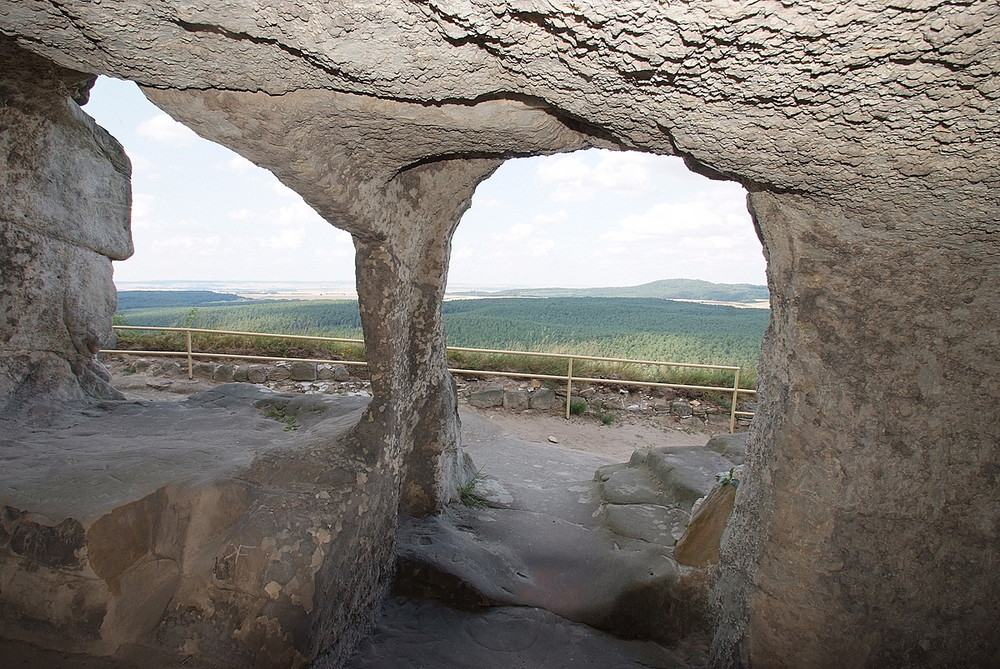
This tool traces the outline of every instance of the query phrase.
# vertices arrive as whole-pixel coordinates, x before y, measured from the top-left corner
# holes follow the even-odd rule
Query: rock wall
[[[80,110],[73,97],[85,101],[93,75],[67,70],[16,47],[11,40],[0,38],[0,215],[0,303],[4,312],[0,343],[0,415],[29,409],[45,400],[119,396],[106,382],[106,374],[93,356],[111,334],[111,321],[116,305],[110,260],[127,258],[132,252],[130,232],[130,164],[119,143]]]
[[[1000,338],[993,328],[970,335],[999,310],[996,262],[943,235],[917,240],[896,231],[872,231],[863,220],[803,198],[784,198],[779,209],[772,195],[750,198],[768,244],[771,285],[785,287],[772,300],[774,324],[765,347],[762,409],[748,449],[751,474],[740,488],[716,593],[724,613],[720,628],[745,634],[740,662],[772,666],[793,657],[801,666],[992,666],[1000,656],[1000,642],[985,631],[1000,615],[993,550],[1000,524],[1000,508],[985,499],[997,485],[997,425],[990,356]],[[737,642],[720,634],[718,652]]]
[[[1000,141],[1000,8],[992,1],[867,0],[793,3],[669,2],[414,1],[318,3],[260,7],[234,0],[212,3],[23,0],[0,8],[0,31],[62,66],[137,80],[167,112],[273,171],[331,222],[352,232],[359,250],[360,295],[379,384],[363,433],[387,452],[393,476],[402,477],[407,510],[430,512],[447,496],[445,473],[456,435],[451,390],[443,374],[439,306],[451,232],[476,183],[506,157],[600,145],[682,155],[694,170],[743,182],[768,256],[774,318],[765,346],[758,416],[751,441],[746,487],[741,485],[715,591],[720,613],[714,652],[717,666],[822,666],[995,665],[1000,654],[995,632],[997,510],[987,493],[997,482],[996,375],[1000,203],[996,195]],[[399,389],[413,385],[412,401]]]
[[[376,449],[364,449],[346,435],[363,410],[368,398],[322,397],[263,392],[254,386],[228,384],[175,403],[162,402],[142,407],[120,401],[60,417],[63,424],[52,430],[5,420],[0,438],[0,485],[5,492],[0,512],[0,638],[79,655],[73,660],[57,655],[47,664],[29,654],[28,666],[100,666],[81,655],[102,657],[101,666],[146,667],[269,667],[340,666],[372,624],[391,577],[398,487],[386,472],[387,458]],[[0,649],[11,666],[19,663],[0,640]],[[293,421],[296,429],[271,418],[275,412]]]

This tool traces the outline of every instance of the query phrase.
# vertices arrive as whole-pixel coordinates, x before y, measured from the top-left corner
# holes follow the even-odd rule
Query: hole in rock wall
[[[735,182],[713,181],[687,170],[680,158],[633,152],[593,149],[571,153],[510,160],[480,186],[454,238],[449,284],[450,291],[466,287],[522,288],[632,286],[665,279],[684,278],[720,283],[766,284],[764,259],[746,207],[746,191]]]
[[[755,380],[761,339],[768,321],[765,260],[746,205],[746,191],[736,182],[714,181],[689,171],[680,158],[645,153],[592,149],[570,153],[509,160],[480,185],[454,237],[448,287],[450,296],[510,297],[585,297],[591,299],[554,301],[508,300],[484,307],[478,321],[470,314],[448,315],[463,308],[446,301],[445,310],[450,344],[487,348],[543,350],[598,356],[740,365],[749,384]],[[726,302],[756,309],[722,306],[666,304],[660,298]],[[700,383],[710,379],[668,377],[670,381]],[[732,383],[731,372],[727,375],[712,382]],[[720,286],[711,284],[750,284],[742,286]]]
[[[713,181],[689,171],[678,157],[594,149],[572,153],[509,160],[479,187],[455,235],[449,277],[449,295],[475,297],[504,290],[504,295],[678,297],[653,281],[685,279],[727,284],[765,284],[764,259],[747,210],[745,189],[733,182]],[[114,264],[118,290],[208,290],[245,295],[354,300],[354,247],[349,234],[327,224],[296,194],[271,175],[230,150],[203,139],[150,103],[133,83],[101,77],[84,109],[123,143],[133,163],[133,258]],[[755,372],[758,350],[738,331],[749,328],[758,341],[767,317],[734,318],[725,326],[737,335],[729,339],[694,325],[680,337],[652,336],[643,324],[591,309],[581,319],[590,327],[569,335],[573,324],[520,328],[449,324],[449,339],[452,345],[559,350],[596,355],[741,365]],[[197,326],[272,331],[295,331],[294,322],[207,322],[204,308]],[[176,313],[172,320],[126,317],[131,325],[181,325]],[[688,299],[721,299],[709,286],[690,286]],[[573,290],[635,286],[632,290],[578,293]],[[616,304],[618,310],[642,310],[640,303]],[[335,334],[355,336],[360,332],[337,328]],[[538,288],[558,288],[564,291],[536,292]]]
[[[204,289],[252,294],[258,291],[310,291],[330,297],[354,296],[354,247],[349,234],[327,224],[293,191],[284,186],[270,173],[228,149],[200,137],[150,103],[133,83],[100,77],[84,110],[123,144],[132,162],[133,178],[132,230],[136,254],[131,259],[115,263],[115,282],[120,290]],[[311,286],[292,282],[316,282]]]

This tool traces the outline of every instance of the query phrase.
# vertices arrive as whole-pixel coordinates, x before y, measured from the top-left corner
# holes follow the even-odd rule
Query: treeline
[[[738,365],[750,370],[756,370],[762,337],[769,320],[769,311],[640,298],[558,298],[536,299],[514,298],[447,301],[443,309],[449,345],[479,348],[550,351],[614,357]],[[234,305],[120,310],[119,323],[132,325],[177,326],[274,333],[361,337],[361,324],[357,301],[259,301]]]
[[[466,294],[471,296],[522,297],[615,297],[648,298],[728,302],[751,302],[770,299],[767,286],[748,284],[720,284],[690,279],[665,279],[635,286],[572,289],[568,288],[549,288],[511,289],[493,292],[475,291]]]
[[[245,301],[240,295],[210,291],[167,291],[141,290],[139,291],[118,291],[118,311],[148,308],[189,307],[210,304]]]
[[[219,305],[178,308],[134,309],[119,309],[119,319],[120,324],[168,327],[186,327],[272,333],[346,337],[361,337],[362,329],[357,301],[312,301],[262,300],[230,305]]]

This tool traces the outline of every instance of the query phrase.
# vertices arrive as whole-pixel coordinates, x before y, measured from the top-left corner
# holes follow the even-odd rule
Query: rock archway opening
[[[688,170],[680,158],[633,151],[592,150],[509,160],[479,186],[455,234],[449,276],[449,292],[465,288],[587,288],[611,286],[634,286],[664,279],[689,279],[729,284],[766,284],[765,261],[746,204],[746,190],[736,182],[711,180]]]
[[[747,483],[742,485],[723,548],[714,597],[719,604],[712,662],[720,666],[994,666],[1000,653],[995,632],[997,508],[990,500],[998,469],[995,377],[998,309],[997,201],[988,184],[997,183],[996,46],[1000,20],[994,2],[957,3],[840,3],[833,12],[793,3],[606,3],[569,5],[539,14],[501,3],[387,3],[376,13],[363,3],[303,3],[302,13],[278,16],[253,7],[167,7],[165,3],[21,2],[0,17],[0,141],[5,337],[0,393],[7,407],[37,409],[50,400],[96,401],[109,391],[92,361],[113,316],[111,262],[129,256],[127,171],[118,144],[83,117],[70,101],[95,71],[135,77],[173,117],[272,170],[321,214],[353,234],[366,335],[374,344],[376,398],[362,420],[353,460],[379,488],[378,505],[360,484],[355,529],[379,526],[371,541],[345,541],[381,550],[349,561],[356,579],[327,599],[354,608],[345,615],[272,617],[285,603],[268,578],[256,579],[246,598],[267,608],[227,626],[203,607],[206,636],[234,643],[230,630],[241,629],[247,654],[302,639],[295,658],[315,656],[314,639],[352,638],[371,612],[382,581],[398,507],[430,514],[444,498],[456,423],[444,358],[440,310],[451,230],[479,182],[509,157],[615,144],[682,155],[714,172],[741,175],[767,252],[773,311]],[[133,637],[101,636],[102,608],[23,621],[58,647],[84,639],[98,655],[129,647]],[[149,570],[88,580],[98,602],[166,566],[149,561]],[[562,123],[539,99],[603,131],[601,138]],[[326,561],[331,584],[339,588],[340,566]],[[113,606],[129,623],[128,596]],[[30,599],[31,611],[41,611],[45,596]]]
[[[252,295],[263,293],[298,292],[306,296],[328,296],[354,296],[354,247],[349,234],[328,224],[300,196],[280,182],[271,172],[254,164],[233,151],[201,137],[148,101],[134,83],[103,77],[99,77],[83,110],[121,141],[132,162],[132,234],[136,253],[129,259],[115,263],[115,279],[119,289],[179,289],[196,287]]]

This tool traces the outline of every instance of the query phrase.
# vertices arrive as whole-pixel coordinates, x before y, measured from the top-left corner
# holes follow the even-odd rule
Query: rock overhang
[[[335,8],[303,1],[290,8],[254,9],[239,3],[141,3],[124,1],[72,7],[73,22],[41,1],[18,3],[2,20],[24,38],[24,45],[70,67],[128,78],[150,87],[166,89],[256,91],[277,95],[298,90],[330,90],[421,104],[477,101],[486,96],[528,95],[608,133],[624,146],[662,153],[681,153],[751,186],[802,191],[851,200],[940,182],[954,191],[989,176],[989,167],[962,159],[972,140],[990,143],[991,107],[995,103],[996,47],[990,37],[999,19],[989,2],[912,6],[908,3],[859,3],[807,6],[673,3],[665,4],[425,2],[344,3]]]
[[[699,170],[743,182],[768,258],[774,317],[763,355],[762,405],[749,447],[750,484],[741,486],[718,583],[717,659],[740,652],[757,662],[931,662],[957,657],[982,664],[994,648],[980,617],[927,627],[958,593],[989,593],[996,583],[968,565],[990,540],[992,517],[966,489],[995,468],[995,457],[980,447],[998,439],[988,400],[956,403],[964,377],[982,389],[996,370],[997,333],[981,325],[996,320],[998,299],[996,166],[1000,12],[993,2],[687,3],[392,2],[255,8],[239,3],[49,3],[31,0],[3,8],[0,27],[25,47],[69,68],[136,80],[169,111],[276,173],[331,221],[351,229],[358,247],[361,298],[375,363],[376,409],[368,414],[379,446],[396,455],[422,451],[431,463],[418,478],[436,478],[454,433],[435,310],[447,264],[447,239],[476,184],[506,157],[597,144],[680,155]],[[314,106],[315,129],[266,139],[268,126],[280,128],[295,106],[280,100],[311,97],[338,103]],[[320,148],[357,127],[358,111],[336,105],[361,99],[382,111],[357,133],[370,138],[324,161]],[[937,545],[916,512],[924,509],[947,524],[957,559],[922,557],[921,546]],[[925,584],[923,599],[906,599],[870,565],[890,562],[906,582]],[[495,100],[529,101],[506,119],[497,124]],[[905,484],[869,476],[886,465],[909,474]],[[380,126],[409,122],[411,145]],[[850,500],[861,497],[879,514],[860,511]],[[914,377],[929,392],[900,390]],[[846,592],[816,604],[815,592]],[[951,423],[961,423],[960,440],[947,435]],[[965,643],[971,626],[980,631],[980,641]],[[995,610],[995,601],[981,600],[977,610]]]

